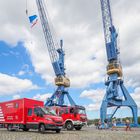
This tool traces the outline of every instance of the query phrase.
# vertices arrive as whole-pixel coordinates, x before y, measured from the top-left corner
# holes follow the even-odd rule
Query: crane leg
[[[137,111],[137,106],[132,106],[129,108],[131,108],[133,116],[134,124],[134,126],[138,126],[138,122]]]
[[[138,120],[137,113],[138,115],[137,110],[137,106],[135,102],[132,97],[131,97],[129,93],[125,87],[123,83],[124,82],[120,82],[120,85],[117,85],[121,87],[121,90],[124,97],[124,100],[116,100],[115,98],[109,99],[108,98],[109,95],[107,93],[102,103],[100,110],[100,115],[102,124],[103,124],[105,119],[107,119],[107,108],[110,107],[115,107],[119,108],[124,106],[129,107],[132,111],[132,113],[134,121],[134,126],[138,126]],[[116,110],[114,114],[113,115],[115,114],[117,110]]]
[[[45,105],[46,106],[53,106],[54,104],[57,105],[61,106],[64,105],[64,97],[67,96],[68,98],[68,100],[71,106],[72,104],[72,106],[76,105],[76,104],[70,95],[69,92],[65,91],[65,88],[63,86],[61,87],[62,86],[58,87],[56,91],[54,93],[49,100],[48,99]]]
[[[59,105],[63,105],[64,103],[64,97],[65,93],[62,92],[59,98],[59,102],[58,103]]]
[[[100,109],[100,113],[101,123],[104,124],[104,120],[106,119],[107,109],[107,105],[108,103],[106,99],[104,100],[103,101]]]
[[[135,102],[128,92],[123,83],[121,83],[120,87],[121,87],[124,97],[125,97],[125,101],[123,101],[122,105],[125,106],[127,106],[131,108],[134,121],[134,125],[137,126],[138,124],[138,116],[137,118],[138,115],[137,110],[137,106]]]

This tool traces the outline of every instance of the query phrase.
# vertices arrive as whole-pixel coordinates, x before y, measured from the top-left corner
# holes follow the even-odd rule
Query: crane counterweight
[[[59,86],[70,87],[70,82],[69,78],[68,78],[64,76],[59,76],[55,78],[55,85]]]

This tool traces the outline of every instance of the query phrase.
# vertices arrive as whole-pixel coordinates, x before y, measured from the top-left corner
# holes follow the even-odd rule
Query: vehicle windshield
[[[45,108],[41,108],[43,112],[47,115],[51,115],[56,116],[56,113],[52,110]]]
[[[86,111],[83,109],[78,109],[78,114],[86,114]]]

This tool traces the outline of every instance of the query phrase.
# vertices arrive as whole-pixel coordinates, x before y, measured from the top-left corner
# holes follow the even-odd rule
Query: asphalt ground
[[[116,132],[116,130],[113,131],[109,129],[110,130],[98,130],[93,127],[86,127],[79,131],[69,131],[63,130],[58,134],[54,132],[50,131],[45,132],[44,134],[40,134],[39,132],[34,130],[30,130],[29,132],[17,131],[13,131],[11,132],[7,131],[7,129],[0,128],[0,140],[140,140],[140,128],[132,128],[132,131],[125,131],[124,128],[119,128]]]

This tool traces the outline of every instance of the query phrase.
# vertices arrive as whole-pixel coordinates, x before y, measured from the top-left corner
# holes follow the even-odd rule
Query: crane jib
[[[111,43],[107,43],[106,46],[107,55],[108,61],[113,60],[117,60],[117,52],[116,48],[113,47],[113,42],[109,42]]]
[[[52,62],[53,70],[54,68],[55,73],[57,76],[62,75],[62,72],[58,63],[59,62]]]
[[[40,18],[43,30],[43,31],[45,38],[45,39],[47,46],[51,61],[54,71],[56,76],[60,75],[64,74],[63,73],[60,67],[59,59],[56,47],[57,42],[56,41],[54,37],[53,36],[51,29],[49,25],[49,21],[47,15],[45,7],[45,2],[44,4],[43,0],[36,0],[37,5]]]

